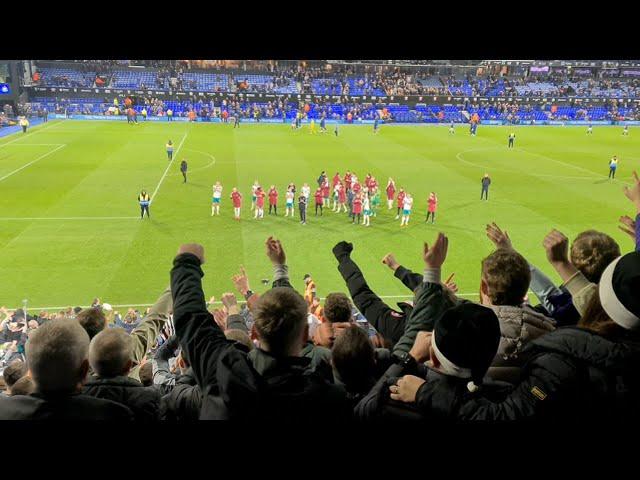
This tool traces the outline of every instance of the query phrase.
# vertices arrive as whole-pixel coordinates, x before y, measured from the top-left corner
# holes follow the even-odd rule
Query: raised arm
[[[566,236],[554,229],[544,238],[543,245],[546,251],[547,258],[562,279],[567,290],[571,293],[574,306],[582,317],[592,296],[597,291],[597,285],[591,282],[569,261],[568,254],[569,242]]]
[[[631,188],[624,186],[624,195],[632,202],[635,208],[636,212],[635,222],[628,217],[621,217],[620,221],[626,226],[626,229],[621,226],[620,228],[627,233],[629,233],[633,239],[635,235],[636,251],[640,251],[640,179],[635,171],[633,173],[634,183]]]
[[[135,329],[131,333],[133,344],[133,356],[132,360],[137,364],[141,362],[149,350],[154,344],[161,330],[168,320],[172,309],[172,300],[170,288],[166,288],[153,306],[151,307],[149,312]],[[129,376],[138,379],[138,368],[134,368]]]
[[[407,320],[404,334],[394,347],[393,354],[399,356],[410,351],[416,339],[418,332],[423,331],[432,331],[436,320],[441,316],[444,311],[455,304],[454,299],[445,291],[440,278],[441,267],[445,260],[448,248],[448,239],[443,233],[439,233],[434,244],[430,248],[427,243],[424,244],[423,257],[426,265],[423,285],[417,295],[413,311]]]
[[[273,288],[278,287],[283,287],[294,288],[290,283],[288,271],[288,267],[286,264],[286,255],[280,241],[273,238],[274,237],[268,237],[265,243],[266,247],[266,255],[271,260],[274,270],[274,279],[272,285]]]
[[[215,382],[215,368],[218,357],[227,343],[226,337],[211,315],[207,310],[202,284],[203,272],[200,265],[204,263],[204,248],[197,244],[185,244],[180,247],[178,254],[174,260],[171,272],[171,291],[173,295],[174,322],[176,334],[191,366],[198,384],[202,389]]]
[[[388,253],[383,259],[382,262],[390,268],[394,272],[394,276],[400,280],[407,288],[413,292],[416,288],[422,284],[423,276],[414,272],[399,264],[392,253]]]
[[[163,345],[159,347],[152,361],[153,384],[159,388],[162,395],[170,392],[173,388],[175,386],[176,376],[170,372],[169,359],[175,356],[175,351],[179,346],[179,342],[176,336],[171,336]]]

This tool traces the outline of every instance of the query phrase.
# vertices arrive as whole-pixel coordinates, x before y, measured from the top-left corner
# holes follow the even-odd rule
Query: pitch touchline
[[[150,204],[152,204],[155,197],[168,173],[169,170],[177,156],[184,142],[188,135],[188,131],[183,137],[172,158],[164,172],[164,173],[159,182],[150,199]]]
[[[56,122],[42,128],[34,127],[34,129],[37,128],[36,132],[29,133],[25,135],[20,136],[17,138],[11,141],[4,143],[0,144],[0,148],[13,143],[19,140],[29,137],[46,129],[60,124],[62,121],[58,122]]]
[[[131,303],[129,304],[119,304],[117,305],[111,304],[112,308],[132,307],[136,306],[141,307],[149,307],[155,305],[150,303]],[[38,307],[30,307],[26,310],[40,310],[65,309],[69,308],[69,304],[64,306]],[[378,296],[380,298],[413,298],[413,295],[408,294],[406,295]],[[455,294],[458,296],[477,296],[477,293],[464,293],[462,294]],[[222,301],[214,301],[213,304],[222,304]],[[81,308],[87,308],[90,306],[81,306]],[[321,301],[325,299],[325,297],[320,297]]]
[[[54,153],[62,148],[66,146],[66,144],[60,144],[60,146],[43,155],[28,163],[19,168],[0,178],[0,182],[20,171],[50,155]]]
[[[123,216],[119,217],[115,216],[113,217],[0,217],[0,221],[10,221],[33,220],[106,220],[129,219],[140,219],[136,216]]]

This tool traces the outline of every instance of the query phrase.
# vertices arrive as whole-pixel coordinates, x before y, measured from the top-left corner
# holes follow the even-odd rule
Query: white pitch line
[[[118,308],[138,306],[141,307],[149,307],[155,305],[150,303],[130,303],[128,304],[120,304],[116,305],[112,304],[110,305],[114,308]],[[71,305],[67,305],[63,306],[39,307],[32,307],[26,309],[28,310],[40,310],[67,309]],[[380,298],[413,298],[414,295],[408,294],[406,295],[378,296]],[[477,296],[479,293],[464,293],[462,294],[456,294],[456,296]],[[214,301],[213,304],[222,304],[222,301]],[[82,308],[87,308],[90,306],[79,306]],[[320,297],[321,300],[325,300],[325,297]]]
[[[33,220],[73,220],[107,220],[130,219],[138,219],[141,217],[133,216],[124,216],[118,217],[116,216],[108,217],[103,217],[0,217],[0,221],[19,221],[24,220],[28,221]]]
[[[63,122],[56,122],[42,128],[38,128],[37,130],[32,132],[25,135],[18,136],[18,138],[8,142],[0,144],[0,148],[18,141],[19,140],[24,139],[31,136],[35,134],[43,131],[48,128],[58,125]]]
[[[66,144],[60,144],[60,146],[52,150],[30,162],[0,178],[0,182],[26,168],[33,164],[54,153],[62,148],[66,146]]]
[[[164,172],[164,173],[159,182],[156,188],[150,198],[150,204],[152,204],[155,197],[168,173],[169,170],[177,156],[182,146],[188,135],[188,131],[183,137],[172,158]]]
[[[17,144],[12,146],[17,147],[21,147],[40,146],[54,146],[65,145],[63,144],[57,143],[53,144],[37,143],[29,143],[25,144]]]

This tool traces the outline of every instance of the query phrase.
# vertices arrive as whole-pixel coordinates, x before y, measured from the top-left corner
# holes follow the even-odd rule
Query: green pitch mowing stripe
[[[261,279],[271,279],[272,271],[264,252],[264,241],[271,234],[283,240],[294,286],[302,289],[304,273],[312,273],[322,296],[334,291],[347,292],[330,249],[341,239],[355,243],[353,257],[361,266],[372,288],[393,303],[409,293],[380,261],[386,253],[393,252],[402,264],[422,272],[422,242],[432,242],[439,230],[449,235],[449,255],[442,274],[454,273],[461,292],[471,295],[479,289],[480,260],[493,250],[483,230],[493,220],[508,231],[517,249],[556,280],[546,261],[541,239],[553,227],[572,237],[589,227],[605,231],[618,240],[625,251],[633,248],[633,242],[616,228],[619,215],[634,213],[621,191],[634,169],[640,169],[640,138],[633,128],[629,137],[622,137],[618,128],[594,128],[594,136],[587,136],[583,127],[518,128],[515,149],[506,148],[510,127],[480,127],[475,139],[460,127],[450,136],[447,128],[383,127],[375,137],[370,126],[341,126],[339,138],[332,133],[311,135],[306,127],[292,132],[289,125],[242,125],[238,130],[223,124],[86,122],[65,120],[35,128],[27,134],[7,137],[0,142],[0,199],[0,305],[17,306],[25,297],[32,306],[88,304],[96,295],[115,306],[132,302],[151,304],[168,284],[171,262],[181,242],[200,242],[206,247],[205,288],[208,296],[234,290],[230,277],[244,264],[256,292],[264,290]],[[393,208],[387,211],[384,193],[380,211],[368,227],[352,225],[346,215],[325,210],[323,217],[315,217],[312,198],[306,226],[300,225],[298,217],[283,218],[285,186],[293,180],[299,190],[305,181],[315,190],[317,176],[325,169],[330,178],[349,169],[362,180],[370,171],[384,190],[389,176],[415,196],[414,210],[410,225],[401,229]],[[278,215],[254,221],[250,210],[251,184],[257,178],[266,189],[275,184],[280,192]],[[153,194],[150,219],[140,220],[137,196],[142,188]],[[439,205],[435,226],[424,222],[428,192],[438,193]],[[211,217],[211,188],[219,180],[224,187],[220,216]],[[242,220],[234,222],[230,194],[235,185],[243,195]],[[493,177],[488,202],[480,201],[480,178],[486,171]],[[608,161],[615,153],[620,159],[616,181],[607,180]],[[188,183],[184,184],[178,166],[183,159],[189,163]],[[170,138],[176,146],[173,163],[167,160],[165,145]]]

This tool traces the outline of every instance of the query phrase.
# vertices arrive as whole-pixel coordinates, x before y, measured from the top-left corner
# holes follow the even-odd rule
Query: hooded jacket
[[[521,368],[526,361],[528,355],[522,352],[527,344],[537,338],[555,329],[555,321],[534,310],[531,306],[526,305],[522,307],[510,306],[491,306],[498,318],[501,332],[501,337],[498,351],[489,372],[489,376],[495,379],[513,382],[517,380]]]

